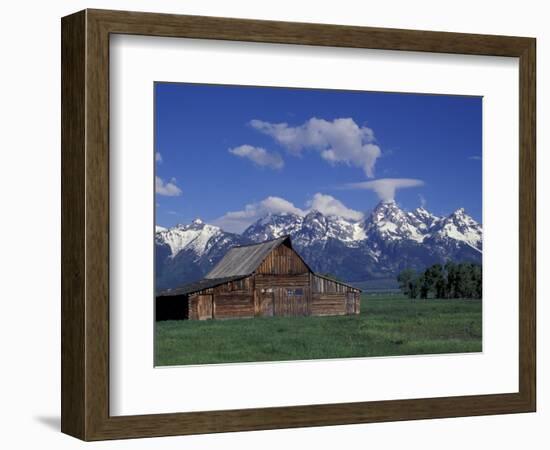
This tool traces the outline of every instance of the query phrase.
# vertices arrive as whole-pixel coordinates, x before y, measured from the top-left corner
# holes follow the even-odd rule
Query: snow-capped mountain
[[[247,228],[241,235],[255,242],[261,242],[267,240],[276,238],[287,235],[295,235],[302,227],[304,220],[303,216],[291,213],[283,213],[275,214],[269,213]]]
[[[170,256],[174,257],[180,252],[185,249],[193,249],[198,256],[202,256],[212,245],[216,245],[218,239],[224,232],[218,227],[206,224],[200,219],[195,219],[191,224],[187,225],[179,224],[172,228],[168,229],[161,227],[157,227],[156,231],[155,240],[160,244],[167,245],[170,249]]]
[[[241,235],[253,242],[259,242],[280,237],[286,235],[292,235],[293,245],[304,247],[326,242],[332,238],[343,242],[350,246],[356,246],[365,237],[362,224],[348,220],[338,216],[330,216],[324,215],[318,211],[313,210],[304,217],[294,214],[270,214],[260,219],[245,230]]]
[[[296,245],[300,247],[305,247],[320,242],[326,242],[333,239],[339,240],[347,246],[352,247],[356,247],[365,237],[364,231],[361,223],[348,220],[338,216],[328,215],[323,215],[320,211],[313,210],[305,216],[301,229],[296,234]]]
[[[168,229],[161,227],[155,233],[156,288],[156,290],[177,286],[187,282],[202,278],[224,255],[231,247],[250,242],[239,235],[225,232],[221,228],[205,223],[199,219],[195,219],[191,224],[187,225],[180,224]]]
[[[464,209],[460,208],[447,217],[441,219],[434,223],[430,230],[429,237],[429,241],[430,245],[438,245],[447,248],[450,246],[455,248],[464,244],[482,254],[482,236],[483,238],[482,227],[476,221],[466,214]]]
[[[417,228],[423,231],[427,231],[437,222],[442,218],[436,216],[429,212],[423,207],[419,207],[410,212],[407,213]]]
[[[364,221],[364,227],[366,235],[370,237],[376,237],[384,241],[393,241],[410,240],[421,243],[424,239],[426,226],[423,220],[414,213],[407,213],[398,207],[394,200],[391,202],[381,202]]]
[[[289,234],[295,247],[313,270],[323,273],[330,273],[348,281],[362,281],[374,278],[393,277],[401,270],[408,267],[422,269],[429,265],[447,260],[481,262],[482,252],[482,227],[461,208],[446,217],[439,217],[420,207],[407,213],[393,201],[380,203],[359,222],[313,210],[304,216],[288,213],[268,214],[251,225],[240,235],[225,232],[221,228],[204,223],[198,219],[187,225],[179,225],[168,229],[160,227],[155,234],[157,269],[157,289],[174,286],[199,279],[213,267],[231,246],[254,242],[260,242]]]

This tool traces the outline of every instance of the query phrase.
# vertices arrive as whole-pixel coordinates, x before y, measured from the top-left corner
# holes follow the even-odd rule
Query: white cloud
[[[304,211],[297,207],[292,203],[282,198],[274,196],[270,196],[259,202],[247,204],[242,211],[232,211],[228,212],[221,217],[213,221],[215,225],[219,226],[226,231],[235,232],[239,233],[243,231],[250,225],[259,219],[270,213],[291,213],[299,215],[304,215]]]
[[[316,210],[326,215],[337,215],[350,220],[360,220],[364,214],[346,207],[342,202],[331,196],[319,193],[316,193],[311,200],[306,202],[306,209],[302,209],[296,206],[291,202],[280,197],[270,196],[259,202],[247,204],[242,211],[229,211],[221,217],[213,221],[213,224],[219,226],[226,231],[240,233],[246,229],[250,225],[269,214],[292,213],[300,216],[304,216],[312,210]]]
[[[259,120],[251,120],[250,125],[257,130],[270,136],[294,155],[300,155],[302,151],[310,149],[318,151],[323,159],[331,163],[342,163],[362,168],[368,177],[373,177],[376,161],[381,155],[380,147],[376,145],[373,130],[365,126],[359,127],[352,118],[340,118],[329,121],[323,119],[311,118],[302,125],[294,127],[284,123],[272,123]]]
[[[162,160],[162,156],[160,152],[156,152],[155,155],[155,162],[160,163],[162,163],[163,159]]]
[[[482,161],[482,157],[478,155],[474,155],[467,158],[470,160]]]
[[[249,145],[243,145],[227,150],[232,154],[244,158],[249,159],[257,165],[263,167],[267,167],[275,169],[280,169],[284,166],[284,162],[281,156],[277,153],[269,153],[266,149]]]
[[[182,194],[182,190],[177,186],[175,178],[172,178],[169,182],[165,182],[161,177],[157,176],[155,178],[155,190],[156,194],[164,196],[178,196]]]
[[[351,220],[360,220],[363,218],[363,214],[347,207],[340,201],[332,196],[319,193],[316,193],[311,200],[307,202],[308,209],[316,210],[326,215],[335,215]]]
[[[424,184],[423,180],[402,178],[387,178],[385,179],[380,179],[371,181],[346,184],[344,187],[350,189],[362,189],[375,191],[382,202],[389,202],[395,199],[395,192],[399,189],[423,186]]]

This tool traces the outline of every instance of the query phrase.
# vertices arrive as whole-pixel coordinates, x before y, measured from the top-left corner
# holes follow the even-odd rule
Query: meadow
[[[164,321],[156,323],[155,338],[155,366],[245,362],[260,361],[280,361],[337,358],[478,352],[482,351],[482,301],[469,299],[409,299],[399,294],[362,294],[360,315],[321,317],[283,317],[197,321]]]

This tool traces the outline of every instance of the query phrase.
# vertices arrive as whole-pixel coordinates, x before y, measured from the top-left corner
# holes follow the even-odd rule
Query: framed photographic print
[[[62,432],[87,440],[176,435],[535,411],[535,38],[526,38],[96,10],[85,10],[62,19]]]

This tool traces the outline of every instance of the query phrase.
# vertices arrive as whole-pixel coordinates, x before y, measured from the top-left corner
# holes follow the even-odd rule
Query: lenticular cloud
[[[380,179],[366,182],[350,183],[344,186],[345,188],[352,189],[362,189],[374,191],[382,202],[392,202],[395,198],[395,194],[398,189],[416,187],[425,185],[423,181],[418,179],[400,178],[388,178],[384,179]]]

